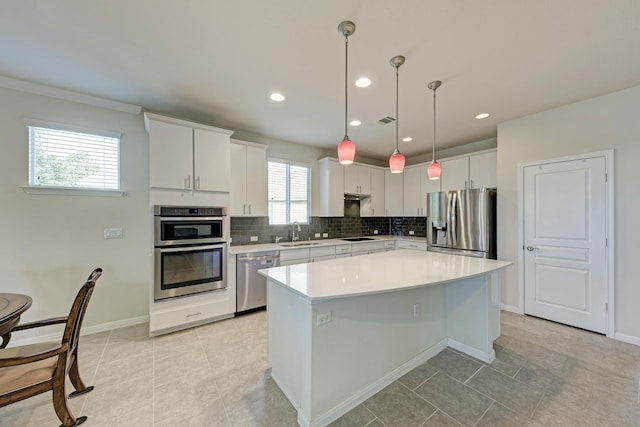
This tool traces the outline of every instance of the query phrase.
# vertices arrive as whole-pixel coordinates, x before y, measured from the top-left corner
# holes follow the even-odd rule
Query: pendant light
[[[347,75],[348,67],[348,37],[354,33],[356,28],[354,23],[350,21],[342,21],[338,27],[338,32],[345,37],[345,135],[343,139],[339,144],[337,148],[339,163],[346,165],[354,163],[356,147],[354,143],[352,142],[347,133],[348,111],[347,85],[348,73]]]
[[[435,152],[436,130],[436,90],[441,86],[442,82],[437,80],[429,83],[427,87],[433,91],[433,144],[432,151],[433,155],[432,160],[427,169],[428,176],[430,180],[436,180],[440,178],[441,172],[441,165],[435,159]]]
[[[399,121],[398,112],[399,86],[399,67],[405,63],[405,57],[399,55],[393,57],[390,61],[390,65],[396,69],[396,106],[395,123],[396,127],[395,146],[395,150],[389,159],[389,164],[391,173],[402,173],[405,165],[405,156],[401,154],[398,148],[398,119]]]

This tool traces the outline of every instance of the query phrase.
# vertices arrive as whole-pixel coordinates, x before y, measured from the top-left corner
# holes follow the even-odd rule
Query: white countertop
[[[426,243],[426,237],[399,236],[374,235],[376,236],[362,236],[374,239],[375,240],[352,242],[343,240],[339,238],[330,239],[312,240],[310,241],[317,244],[312,245],[284,246],[292,242],[282,242],[279,244],[271,243],[247,245],[236,245],[229,246],[229,255],[235,255],[241,253],[248,253],[279,250],[287,250],[305,248],[311,248],[320,246],[354,244],[380,241],[397,240],[414,241]]]
[[[311,301],[315,301],[343,297],[386,292],[415,287],[436,285],[456,280],[488,273],[509,266],[511,262],[412,250],[397,250],[381,253],[272,268],[259,270],[259,273],[291,289]]]

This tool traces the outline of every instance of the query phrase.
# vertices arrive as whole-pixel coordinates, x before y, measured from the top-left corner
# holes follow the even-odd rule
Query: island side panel
[[[311,406],[308,418],[302,417],[302,425],[325,425],[354,407],[418,365],[423,363],[445,348],[447,340],[446,332],[445,291],[442,286],[416,288],[369,295],[340,298],[313,304],[312,320],[331,312],[331,322],[320,325],[312,324],[311,389]]]
[[[447,332],[450,346],[480,360],[489,363],[495,359],[495,352],[493,348],[493,342],[497,327],[499,334],[499,325],[494,324],[499,321],[499,307],[497,314],[493,308],[495,293],[491,274],[483,275],[444,284],[446,290]]]
[[[311,304],[291,290],[272,279],[267,279],[267,305],[268,309],[267,320],[267,349],[268,359],[272,369],[271,374],[273,379],[292,404],[296,410],[309,406],[310,390],[311,330]]]

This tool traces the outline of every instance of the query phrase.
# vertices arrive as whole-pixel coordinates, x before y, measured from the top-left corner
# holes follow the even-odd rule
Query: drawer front
[[[380,250],[384,249],[384,242],[379,241],[377,242],[370,242],[354,244],[352,246],[352,252],[366,252]]]
[[[301,259],[306,260],[309,258],[309,248],[299,248],[301,249],[280,250],[280,261],[297,260]]]
[[[427,247],[426,243],[424,242],[399,241],[398,244],[398,249],[408,249],[421,250],[426,251]]]
[[[335,254],[335,246],[323,246],[321,247],[314,247],[309,249],[310,251],[310,257],[313,258],[323,257],[330,256],[334,256]]]
[[[352,250],[352,246],[350,244],[348,245],[337,245],[335,248],[335,254],[337,255],[350,254]]]
[[[150,314],[150,332],[159,331],[171,328],[177,328],[183,325],[187,325],[193,323],[206,321],[206,320],[224,315],[229,313],[229,305],[227,301],[218,301],[205,304],[163,312]]]

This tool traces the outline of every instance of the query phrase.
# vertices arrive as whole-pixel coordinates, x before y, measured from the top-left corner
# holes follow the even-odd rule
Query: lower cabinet
[[[426,242],[421,242],[407,241],[399,240],[396,244],[396,249],[410,249],[426,251],[427,250],[427,246]]]
[[[280,266],[284,266],[298,264],[313,262],[329,259],[335,259],[335,246],[329,245],[325,246],[309,248],[303,248],[287,250],[280,250]]]

